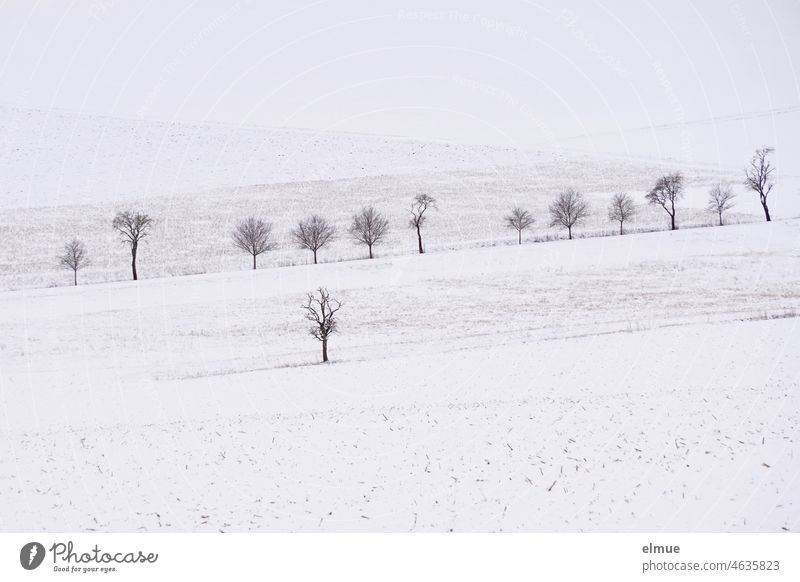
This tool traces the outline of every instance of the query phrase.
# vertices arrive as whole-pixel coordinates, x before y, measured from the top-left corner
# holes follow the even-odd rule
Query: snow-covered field
[[[149,278],[248,269],[249,259],[234,248],[229,238],[236,221],[253,214],[273,223],[278,248],[259,259],[263,267],[308,264],[312,255],[295,247],[289,233],[298,220],[313,212],[323,214],[336,224],[342,236],[320,252],[321,261],[332,262],[364,257],[366,253],[345,235],[353,213],[370,203],[389,218],[392,231],[375,252],[384,257],[414,253],[416,240],[407,226],[409,204],[414,195],[423,191],[437,197],[440,209],[432,213],[424,231],[427,248],[433,252],[513,244],[516,234],[504,227],[503,218],[515,204],[530,209],[536,221],[526,240],[552,239],[565,234],[549,226],[548,203],[565,187],[579,188],[588,198],[592,215],[576,232],[577,236],[612,234],[617,227],[607,220],[607,200],[614,192],[628,191],[640,206],[640,213],[628,227],[633,230],[665,229],[667,216],[661,209],[644,205],[644,194],[662,172],[682,169],[687,176],[687,194],[679,204],[678,223],[682,227],[713,224],[716,218],[704,209],[708,188],[721,179],[741,182],[741,169],[700,168],[630,159],[611,159],[574,153],[530,151],[486,146],[417,142],[405,139],[340,133],[213,125],[193,125],[98,117],[0,107],[0,240],[0,290],[70,285],[71,274],[59,268],[56,257],[66,241],[76,236],[86,243],[92,264],[79,274],[82,282],[94,283],[124,280],[129,277],[128,252],[110,226],[116,210],[129,208],[146,212],[157,220],[153,234],[139,252],[140,277]],[[773,197],[773,214],[780,219],[799,215],[800,208],[797,184],[780,180]],[[732,223],[762,220],[756,196],[736,184],[739,200],[727,220]]]
[[[209,190],[250,188],[268,184],[283,185],[284,196],[291,197],[292,191],[286,184],[326,182],[352,178],[442,174],[438,180],[480,170],[495,174],[500,168],[527,167],[532,181],[525,188],[539,188],[575,178],[581,188],[586,180],[614,188],[625,187],[635,180],[652,185],[646,171],[665,171],[660,163],[598,158],[583,154],[532,150],[521,148],[419,141],[399,137],[241,125],[175,122],[95,116],[68,111],[25,109],[0,105],[0,208],[18,208],[114,204]],[[726,170],[712,167],[685,168],[691,175],[720,178]],[[737,169],[734,179],[741,180]]]
[[[0,293],[0,528],[6,531],[214,531],[218,530],[505,531],[796,531],[800,525],[800,244],[800,219],[722,227],[389,257],[360,261]],[[331,365],[319,365],[318,343],[307,334],[300,307],[305,292],[324,284],[344,301],[341,333],[331,341]]]

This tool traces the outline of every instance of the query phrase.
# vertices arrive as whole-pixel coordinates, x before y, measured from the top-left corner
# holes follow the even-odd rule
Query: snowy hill
[[[0,238],[0,290],[69,284],[71,276],[59,268],[55,257],[67,240],[77,236],[86,243],[93,264],[80,277],[87,284],[128,278],[126,251],[109,225],[117,209],[141,209],[157,219],[156,230],[140,253],[141,275],[146,278],[246,269],[249,261],[230,245],[230,231],[237,220],[254,214],[274,223],[278,249],[260,259],[263,267],[308,263],[309,253],[296,249],[288,234],[297,220],[314,211],[328,216],[344,236],[352,214],[367,204],[373,204],[391,220],[391,234],[376,251],[380,257],[413,253],[415,241],[407,226],[409,200],[420,191],[430,193],[440,201],[426,228],[427,248],[434,252],[465,248],[510,244],[515,237],[503,225],[503,217],[516,203],[530,209],[536,221],[527,239],[551,239],[563,234],[549,226],[547,206],[554,195],[565,187],[576,187],[588,196],[593,214],[578,236],[613,233],[615,227],[606,217],[607,198],[614,192],[627,191],[642,205],[632,229],[664,228],[666,216],[661,209],[644,206],[643,194],[661,172],[674,168],[648,162],[484,146],[416,142],[404,139],[340,133],[216,125],[192,125],[98,117],[66,113],[0,108]],[[704,210],[708,188],[720,178],[719,170],[685,168],[688,189],[677,220],[682,227],[713,223],[713,217]],[[364,252],[342,235],[320,254],[323,261],[337,261],[364,257]],[[742,196],[729,219],[732,223],[759,219],[755,198]]]
[[[383,258],[364,261],[0,293],[0,432],[0,483],[4,484],[0,521],[4,530],[235,531],[253,530],[762,531],[794,530],[800,517],[795,485],[800,421],[800,325],[800,220]],[[345,301],[341,332],[331,343],[332,365],[319,365],[318,342],[309,336],[299,308],[304,292],[323,284]]]
[[[195,124],[92,116],[63,111],[47,111],[0,107],[0,141],[4,154],[1,159],[0,207],[18,207],[116,203],[126,200],[243,186],[301,181],[327,181],[341,178],[470,170],[529,163],[542,154],[510,148],[419,142],[407,139],[348,133],[216,124]]]

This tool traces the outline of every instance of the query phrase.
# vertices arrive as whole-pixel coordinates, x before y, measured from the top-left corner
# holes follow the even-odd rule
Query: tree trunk
[[[519,230],[518,233],[518,244],[521,245],[521,230]]]
[[[672,212],[670,213],[671,221],[671,230],[676,230],[675,217],[675,206],[674,199],[671,203]]]
[[[420,227],[418,226],[416,227],[418,238],[418,248],[419,254],[424,254],[424,252],[421,234]]]
[[[572,237],[571,226],[568,226],[568,236],[569,240],[572,240]]]
[[[322,356],[323,362],[328,362],[327,341],[327,339],[323,339],[322,342]]]
[[[317,251],[315,250],[313,250],[313,254],[314,262],[315,266],[317,263]]]
[[[722,210],[721,212],[720,210],[719,215],[719,226],[723,226]]]
[[[765,199],[762,199],[762,206],[764,210],[765,214],[765,217],[767,222],[771,221],[771,219],[768,207]]]
[[[368,245],[369,247],[369,258],[372,259],[373,259],[373,254],[372,245]]]
[[[623,222],[624,221],[620,220],[620,235],[623,235]]]
[[[257,264],[256,259],[257,255],[254,254],[253,257],[253,270],[256,270],[257,268]]]
[[[138,280],[138,277],[136,265],[136,260],[137,250],[136,246],[132,246],[132,260],[131,264],[132,272],[132,276],[134,281]]]
[[[74,286],[77,286],[77,269],[74,269]]]

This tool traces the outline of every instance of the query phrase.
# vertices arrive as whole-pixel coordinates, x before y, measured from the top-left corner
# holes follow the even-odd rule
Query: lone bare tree
[[[416,230],[418,241],[418,250],[420,254],[424,253],[423,241],[421,234],[421,228],[427,220],[426,212],[430,209],[437,209],[437,204],[436,199],[428,194],[423,193],[415,196],[411,206],[409,223],[409,227]]]
[[[707,207],[708,211],[718,214],[719,226],[723,226],[723,213],[733,207],[736,196],[733,192],[731,186],[727,184],[720,184],[715,186],[709,191],[709,195]]]
[[[770,213],[767,203],[767,198],[773,187],[772,175],[775,169],[767,158],[769,154],[773,152],[774,148],[764,147],[756,151],[749,165],[745,170],[745,185],[751,189],[758,193],[761,204],[765,214],[766,221],[771,221]]]
[[[612,198],[609,204],[608,211],[608,217],[610,221],[619,222],[619,234],[623,235],[623,226],[625,222],[631,220],[635,215],[637,211],[635,203],[629,194],[625,193],[617,193]]]
[[[62,254],[58,257],[60,266],[73,270],[74,280],[74,285],[78,286],[77,277],[77,271],[89,264],[86,247],[83,242],[77,239],[73,239],[72,241],[65,243]]]
[[[131,260],[132,277],[134,281],[138,279],[136,264],[138,248],[141,241],[149,235],[154,222],[152,218],[146,214],[139,212],[123,211],[117,213],[112,222],[112,226],[120,235],[124,244],[128,244],[130,246],[132,261]]]
[[[668,214],[670,218],[671,230],[676,230],[676,202],[682,198],[683,194],[683,186],[684,180],[680,171],[660,177],[657,181],[655,185],[646,195],[646,199],[652,204],[661,206]]]
[[[322,362],[328,362],[328,338],[338,330],[338,320],[337,313],[343,305],[339,300],[331,297],[329,291],[321,286],[316,292],[308,293],[306,305],[301,306],[305,311],[305,318],[312,322],[308,332],[322,343]]]
[[[336,228],[329,221],[322,217],[315,214],[299,222],[296,227],[292,232],[292,235],[299,247],[308,249],[312,251],[314,260],[314,264],[317,264],[317,254],[320,249],[329,242],[335,239],[336,235]]]
[[[582,194],[575,189],[570,188],[560,193],[558,197],[550,204],[549,209],[551,219],[550,226],[562,226],[568,229],[568,238],[572,240],[572,228],[582,223],[588,215],[589,211],[589,207]]]
[[[367,245],[369,250],[369,258],[373,259],[373,246],[379,243],[389,231],[389,225],[388,220],[371,206],[362,209],[359,213],[354,215],[349,230],[350,235],[359,243]]]
[[[254,217],[249,217],[237,223],[232,234],[232,238],[234,246],[251,255],[253,260],[253,270],[257,269],[257,256],[267,251],[274,249],[275,245],[272,239],[272,225]]]
[[[532,216],[528,211],[518,207],[514,207],[509,214],[504,219],[507,227],[515,229],[518,233],[518,244],[522,245],[522,232],[530,227],[535,222]]]

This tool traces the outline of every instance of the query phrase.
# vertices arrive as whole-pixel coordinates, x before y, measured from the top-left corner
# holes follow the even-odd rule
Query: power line
[[[578,139],[595,136],[610,135],[617,135],[623,133],[645,132],[674,129],[690,126],[698,126],[735,121],[742,121],[752,119],[788,114],[800,111],[800,103],[798,105],[746,113],[730,114],[695,120],[674,122],[617,130],[613,130],[598,132],[592,132],[560,138],[565,140]]]

